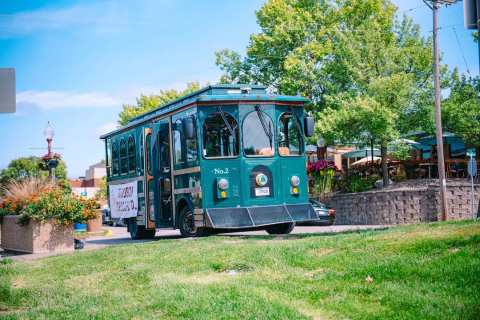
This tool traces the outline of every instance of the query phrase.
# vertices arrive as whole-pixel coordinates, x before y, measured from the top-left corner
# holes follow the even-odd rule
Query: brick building
[[[70,183],[73,193],[82,196],[89,198],[93,198],[96,194],[100,188],[102,178],[106,176],[106,167],[103,161],[90,166],[86,171],[84,177],[80,177],[77,179],[70,179]]]

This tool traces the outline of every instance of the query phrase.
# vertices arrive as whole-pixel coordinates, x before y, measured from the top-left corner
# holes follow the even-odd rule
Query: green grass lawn
[[[52,257],[25,263],[7,261],[0,264],[0,318],[13,319],[233,319],[480,319],[480,223],[471,221],[400,227],[387,230],[330,235],[227,237],[216,236],[207,238],[178,240],[161,240],[149,243],[125,245],[88,252],[78,252],[72,255]]]

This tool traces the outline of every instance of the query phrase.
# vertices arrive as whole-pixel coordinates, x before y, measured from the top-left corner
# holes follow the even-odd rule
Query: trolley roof
[[[100,139],[105,139],[116,134],[134,127],[140,124],[169,113],[173,112],[186,106],[198,102],[231,101],[270,101],[306,103],[310,100],[300,96],[274,95],[268,94],[265,86],[242,84],[221,84],[219,85],[210,85],[187,95],[183,96],[164,105],[158,107],[150,111],[133,118],[124,126],[101,136]]]

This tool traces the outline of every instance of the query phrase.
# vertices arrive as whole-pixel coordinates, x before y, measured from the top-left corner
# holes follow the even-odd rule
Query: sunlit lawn
[[[335,235],[227,237],[214,236],[209,238],[178,240],[160,240],[149,243],[123,245],[90,252],[78,252],[72,255],[53,257],[26,263],[4,261],[0,266],[0,318],[61,319],[173,319],[183,318],[210,319],[480,319],[480,223],[471,221],[401,227],[388,230]]]

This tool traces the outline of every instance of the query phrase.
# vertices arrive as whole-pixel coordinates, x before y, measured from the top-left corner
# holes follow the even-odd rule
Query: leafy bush
[[[95,209],[99,208],[96,201],[83,199],[70,193],[59,187],[35,178],[30,178],[20,182],[14,181],[7,185],[4,189],[5,196],[0,202],[0,217],[7,215],[18,215],[22,224],[27,224],[30,219],[38,221],[44,221],[52,219],[58,223],[66,225],[76,222],[84,222],[88,220],[96,218],[96,214]]]
[[[392,149],[389,154],[395,158],[395,159],[400,160],[404,160],[402,161],[409,160],[411,157],[411,146],[404,142],[400,142],[400,143],[393,144]]]
[[[367,177],[363,177],[357,174],[350,174],[345,177],[339,182],[339,186],[342,192],[351,193],[362,192],[370,190],[374,188],[376,181],[380,179],[380,176],[376,175],[371,175]]]

